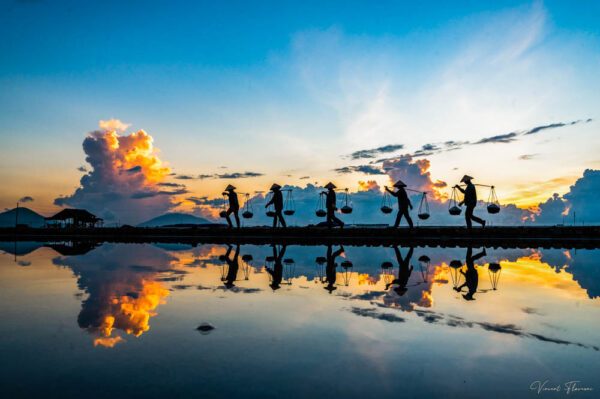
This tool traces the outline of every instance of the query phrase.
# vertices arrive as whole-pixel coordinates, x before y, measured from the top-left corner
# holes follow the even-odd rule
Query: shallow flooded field
[[[260,246],[128,244],[87,245],[68,243],[2,242],[0,248],[0,384],[3,397],[262,397],[374,397],[379,395],[469,397],[534,397],[540,395],[566,395],[569,387],[574,396],[593,397],[597,394],[600,359],[600,291],[599,250],[575,250],[305,246]],[[559,386],[561,393],[544,390]]]

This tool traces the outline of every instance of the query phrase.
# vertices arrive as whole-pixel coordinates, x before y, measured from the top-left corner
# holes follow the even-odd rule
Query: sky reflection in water
[[[599,365],[600,285],[596,250],[487,249],[487,254],[474,262],[478,284],[472,300],[468,300],[468,286],[456,291],[465,281],[467,248],[414,248],[407,281],[407,268],[401,274],[393,247],[348,247],[336,260],[335,274],[326,264],[327,247],[288,246],[278,266],[271,246],[241,246],[237,265],[223,261],[227,246],[105,244],[101,246],[46,246],[42,243],[0,243],[0,294],[3,305],[0,309],[1,386],[7,397],[41,395],[67,397],[189,395],[265,397],[345,394],[351,396],[390,394],[427,397],[435,393],[473,397],[484,395],[529,396],[532,381],[548,379],[558,385],[575,379],[593,388]],[[217,328],[203,334],[195,328],[206,321]],[[403,259],[409,254],[409,248],[398,248]],[[231,261],[237,249],[234,245],[228,255]]]

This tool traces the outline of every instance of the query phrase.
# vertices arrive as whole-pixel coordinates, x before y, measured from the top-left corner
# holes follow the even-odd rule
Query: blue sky
[[[231,172],[256,171],[265,175],[238,183],[245,190],[285,179],[291,184],[300,184],[300,176],[311,175],[311,182],[334,178],[351,187],[359,180],[374,179],[382,183],[387,177],[337,173],[332,170],[353,164],[345,156],[355,151],[393,144],[404,144],[404,153],[413,153],[425,144],[449,141],[470,141],[551,124],[593,118],[593,122],[564,127],[502,145],[469,146],[459,151],[430,155],[432,177],[452,182],[468,170],[504,187],[504,197],[531,204],[540,198],[522,193],[525,186],[538,185],[543,197],[557,191],[563,194],[585,168],[600,168],[597,140],[600,79],[599,2],[357,2],[177,2],[95,2],[47,1],[5,1],[0,4],[0,88],[1,180],[10,183],[0,198],[2,208],[24,194],[34,196],[40,209],[51,211],[53,198],[73,192],[82,174],[75,169],[86,164],[81,141],[103,120],[114,118],[132,124],[130,131],[145,129],[153,138],[161,158],[178,174],[214,174],[223,165]],[[216,195],[224,182],[214,178],[190,182],[188,188],[195,194]],[[525,172],[521,155],[532,155]]]

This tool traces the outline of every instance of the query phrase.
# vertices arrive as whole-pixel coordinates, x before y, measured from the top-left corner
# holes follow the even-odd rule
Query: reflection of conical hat
[[[234,190],[237,188],[235,187],[230,184],[225,188],[225,191],[229,191]]]
[[[333,189],[338,188],[331,182],[328,183],[328,184],[324,186],[325,188],[329,189]]]
[[[394,185],[394,187],[398,187],[398,188],[402,187],[406,187],[406,184],[400,180],[398,180]]]
[[[469,182],[474,178],[468,175],[464,175],[462,179],[461,178],[461,182],[465,182],[465,183]]]
[[[274,183],[270,188],[270,190],[277,190],[281,188],[281,186],[276,183]]]

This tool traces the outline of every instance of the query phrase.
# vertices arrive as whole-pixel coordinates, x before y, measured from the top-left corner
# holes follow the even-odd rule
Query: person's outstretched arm
[[[464,189],[458,185],[453,186],[458,189],[460,192],[464,194],[465,193],[465,189]]]
[[[481,258],[486,255],[486,251],[485,248],[478,254],[475,255],[471,258],[473,262],[474,261]]]
[[[286,251],[286,247],[287,246],[283,245],[281,250],[280,251],[278,258],[279,262],[281,262],[282,258],[283,258]]]
[[[342,254],[344,251],[343,247],[341,247],[336,251],[334,252],[332,256],[334,260],[337,256],[338,256]]]
[[[226,256],[229,260],[229,258],[232,248],[231,246],[228,246],[227,253],[226,251],[225,258]]]
[[[394,246],[394,249],[396,257],[398,264],[402,264],[402,262],[403,262],[401,253],[398,247],[399,246]]]

